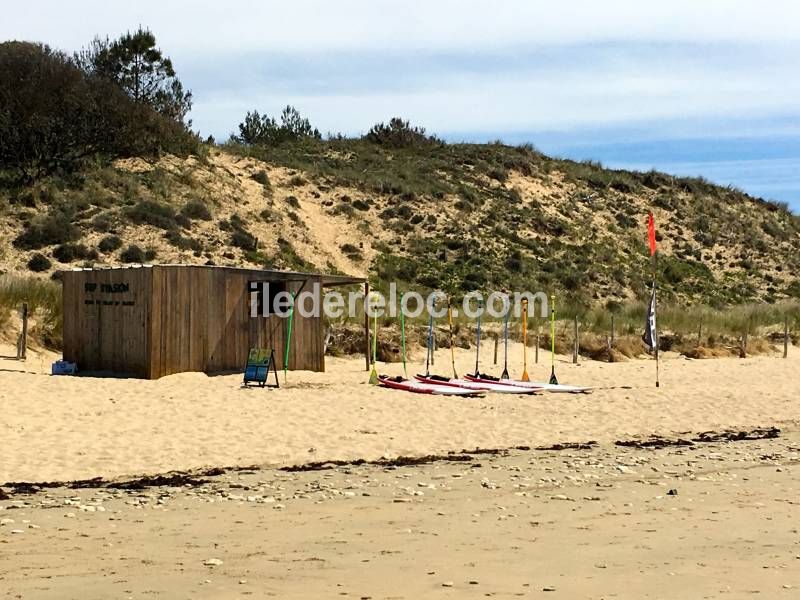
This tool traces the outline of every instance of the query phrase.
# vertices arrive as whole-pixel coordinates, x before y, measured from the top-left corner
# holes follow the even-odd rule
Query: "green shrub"
[[[18,248],[25,249],[39,249],[49,245],[60,244],[72,241],[78,237],[79,231],[77,227],[72,224],[72,212],[67,209],[54,209],[43,216],[34,218],[25,228],[21,234],[14,240],[13,245]]]
[[[53,250],[53,255],[60,263],[69,263],[78,260],[96,260],[98,256],[97,250],[89,248],[83,244],[68,243],[60,245]]]
[[[181,215],[189,219],[197,220],[210,221],[212,217],[211,213],[206,204],[201,201],[193,200],[184,205],[181,210]]]
[[[508,177],[508,173],[505,169],[496,167],[489,170],[487,174],[489,178],[497,181],[502,183],[506,181]]]
[[[170,244],[175,247],[184,250],[192,250],[196,252],[200,252],[204,249],[203,244],[199,240],[181,235],[178,230],[171,230],[166,232],[165,237]]]
[[[92,229],[100,233],[105,233],[110,231],[113,227],[113,222],[111,217],[108,214],[102,213],[97,215],[92,219],[91,224]]]
[[[166,230],[172,229],[177,226],[175,210],[170,206],[160,202],[148,200],[141,200],[134,206],[125,210],[126,214],[130,221],[139,225],[149,225]]]
[[[271,189],[271,182],[265,169],[261,169],[250,176],[252,179],[261,184],[267,189]]]
[[[346,243],[340,246],[340,248],[342,251],[349,259],[357,262],[363,260],[363,254],[360,248],[350,243]]]
[[[233,215],[230,220],[231,234],[230,243],[232,246],[240,248],[246,251],[255,251],[258,247],[258,239],[248,231],[244,223],[238,215]]]
[[[433,136],[428,136],[424,128],[411,125],[409,121],[403,119],[398,117],[393,117],[388,124],[380,123],[374,125],[364,137],[365,140],[372,143],[393,148],[402,148],[428,145],[440,142]]]
[[[120,237],[115,235],[110,235],[101,239],[98,245],[98,249],[102,252],[107,253],[112,252],[118,249],[122,246],[122,241]]]
[[[46,271],[50,269],[52,265],[51,261],[46,257],[39,253],[35,253],[28,262],[27,265],[30,270],[34,272],[42,272]]]
[[[128,246],[128,248],[121,253],[120,256],[121,261],[125,263],[144,263],[146,259],[145,258],[145,253],[138,245],[132,244]]]

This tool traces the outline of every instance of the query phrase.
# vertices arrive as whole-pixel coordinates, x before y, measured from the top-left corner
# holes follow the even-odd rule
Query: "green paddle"
[[[293,326],[294,309],[296,293],[292,291],[292,303],[290,309],[289,316],[287,338],[284,353],[284,380],[286,385],[287,378],[288,364],[290,346]]]

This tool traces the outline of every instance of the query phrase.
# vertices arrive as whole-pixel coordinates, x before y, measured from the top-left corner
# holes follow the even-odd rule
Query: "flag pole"
[[[653,255],[653,304],[655,327],[654,326],[655,334],[655,348],[656,370],[656,380],[655,384],[656,388],[660,388],[659,360],[659,338],[658,329],[657,306],[657,258],[658,254],[657,251]]]
[[[648,322],[650,343],[650,347],[654,349],[656,362],[656,388],[660,387],[659,361],[660,362],[657,310],[657,266],[658,262],[657,243],[654,218],[651,211],[648,216],[648,240],[650,253],[652,260],[652,296],[651,301],[652,319],[648,318]]]

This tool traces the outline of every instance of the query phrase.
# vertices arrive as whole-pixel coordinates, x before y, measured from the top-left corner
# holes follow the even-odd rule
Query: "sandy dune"
[[[0,360],[0,482],[58,480],[120,476],[213,466],[298,464],[316,460],[428,454],[478,447],[504,447],[584,440],[611,441],[632,436],[800,422],[800,353],[792,347],[789,359],[766,357],[693,361],[668,354],[662,364],[662,388],[653,387],[654,362],[641,360],[612,364],[587,361],[575,366],[561,356],[556,369],[562,382],[596,386],[595,394],[587,396],[546,395],[532,398],[496,396],[467,400],[416,395],[368,386],[363,359],[327,359],[327,373],[290,372],[287,384],[278,390],[240,389],[240,375],[210,377],[190,372],[152,381],[45,376],[51,356],[32,357],[25,363]],[[457,367],[462,373],[474,368],[474,354],[461,350],[457,355]],[[449,350],[438,353],[436,372],[450,372]],[[550,367],[541,363],[530,370],[534,379],[546,379]],[[521,345],[513,346],[511,365],[521,365]],[[380,365],[379,371],[400,374],[401,364]],[[425,369],[420,363],[409,365],[410,374]],[[502,370],[486,363],[484,370]]]

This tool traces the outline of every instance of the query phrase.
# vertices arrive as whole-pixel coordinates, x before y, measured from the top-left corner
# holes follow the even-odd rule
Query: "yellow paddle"
[[[369,380],[369,384],[375,385],[379,382],[378,375],[376,368],[377,340],[378,331],[377,328],[377,309],[374,314],[373,323],[373,333],[372,356],[372,368]]]

